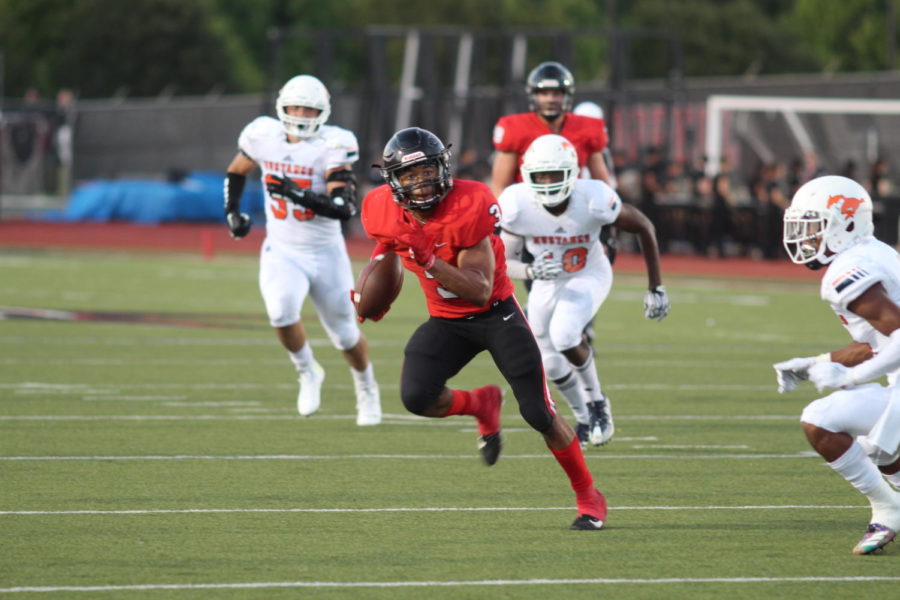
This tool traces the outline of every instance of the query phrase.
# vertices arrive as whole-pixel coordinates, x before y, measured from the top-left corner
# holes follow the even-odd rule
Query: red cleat
[[[608,510],[606,500],[602,493],[595,489],[593,498],[589,502],[583,503],[579,501],[578,504],[579,515],[569,528],[573,530],[598,530],[603,528],[605,524]]]
[[[497,385],[487,385],[470,391],[472,395],[476,398],[479,412],[476,416],[479,434],[478,447],[486,466],[491,466],[497,462],[502,448],[502,439],[500,433],[500,413],[503,401],[503,392]]]
[[[500,429],[500,413],[503,402],[503,392],[497,385],[488,385],[473,389],[471,392],[477,399],[480,410],[476,417],[477,421],[478,431],[481,436],[485,436],[497,433]]]

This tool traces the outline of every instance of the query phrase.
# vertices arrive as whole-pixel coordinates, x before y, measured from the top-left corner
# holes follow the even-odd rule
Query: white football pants
[[[546,374],[549,379],[556,380],[566,375],[572,369],[567,360],[560,352],[575,347],[581,343],[583,330],[608,296],[612,283],[612,272],[608,269],[595,269],[589,272],[582,271],[571,277],[552,280],[534,280],[528,297],[527,306],[527,317],[540,348]]]
[[[349,350],[359,342],[360,331],[349,293],[354,284],[351,264],[344,243],[311,251],[300,251],[278,245],[267,239],[262,245],[260,259],[259,284],[270,323],[274,327],[283,327],[298,322],[303,302],[308,295],[331,342],[338,350]]]

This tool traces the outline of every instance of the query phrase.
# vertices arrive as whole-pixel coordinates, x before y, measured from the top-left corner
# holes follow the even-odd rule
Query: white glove
[[[839,363],[829,362],[815,363],[809,370],[809,378],[819,392],[821,392],[828,388],[845,388],[854,387],[856,383],[851,376],[849,368]]]
[[[536,257],[533,261],[526,269],[526,275],[531,279],[551,280],[559,277],[563,270],[562,263],[552,258],[552,251],[546,250]]]
[[[776,377],[778,385],[778,392],[782,394],[790,392],[796,387],[798,383],[809,379],[809,368],[816,363],[816,357],[803,357],[801,358],[794,358],[787,361],[776,363],[773,366],[776,372]]]
[[[661,321],[669,313],[670,305],[664,285],[660,285],[655,288],[647,291],[644,300],[644,304],[645,318]]]

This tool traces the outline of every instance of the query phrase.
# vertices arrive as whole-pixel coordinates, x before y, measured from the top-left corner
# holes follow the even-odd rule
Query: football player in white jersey
[[[380,393],[369,358],[367,342],[359,328],[349,293],[354,284],[351,265],[341,231],[341,221],[355,215],[355,180],[350,166],[358,159],[358,143],[352,131],[325,124],[330,114],[330,96],[325,86],[314,76],[300,75],[289,80],[280,90],[276,103],[278,119],[262,115],[246,125],[238,139],[239,151],[227,168],[225,187],[225,217],[233,238],[242,238],[249,232],[252,220],[238,209],[247,174],[259,167],[265,191],[266,236],[261,249],[259,283],[269,320],[299,374],[298,412],[309,417],[319,409],[325,370],[316,362],[299,314],[308,294],[333,345],[341,350],[350,367],[355,386],[358,425],[378,425],[381,419]]]
[[[774,365],[779,393],[792,391],[799,381],[809,379],[820,392],[833,387],[836,391],[805,406],[800,420],[809,443],[835,470],[870,500],[872,513],[864,538],[851,550],[855,554],[869,554],[887,545],[900,529],[900,399],[900,257],[896,250],[873,237],[873,204],[866,190],[854,180],[838,176],[824,176],[812,180],[798,189],[784,215],[784,245],[792,261],[815,270],[827,265],[820,287],[821,298],[829,304],[853,340],[847,347],[813,357],[794,358]],[[871,381],[887,375],[887,387]]]
[[[658,247],[653,225],[638,209],[623,203],[612,188],[601,180],[580,179],[576,151],[570,142],[561,136],[550,134],[536,138],[526,151],[521,168],[523,182],[506,187],[499,199],[502,211],[501,236],[506,246],[508,273],[514,279],[533,280],[527,303],[527,316],[540,347],[546,373],[573,410],[577,423],[576,430],[583,444],[604,445],[615,433],[610,402],[602,391],[591,346],[582,336],[582,331],[607,297],[612,283],[612,268],[599,242],[600,228],[610,224],[638,236],[647,266],[649,289],[645,297],[645,317],[660,320],[669,313],[669,301],[661,279]],[[522,249],[526,249],[536,258],[529,264],[522,261]]]

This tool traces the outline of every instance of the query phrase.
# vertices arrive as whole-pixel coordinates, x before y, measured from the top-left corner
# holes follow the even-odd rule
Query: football
[[[377,317],[387,311],[399,294],[402,287],[404,270],[400,259],[393,251],[388,251],[373,258],[364,268],[357,279],[356,288],[355,302],[358,315],[363,318],[370,318]]]

